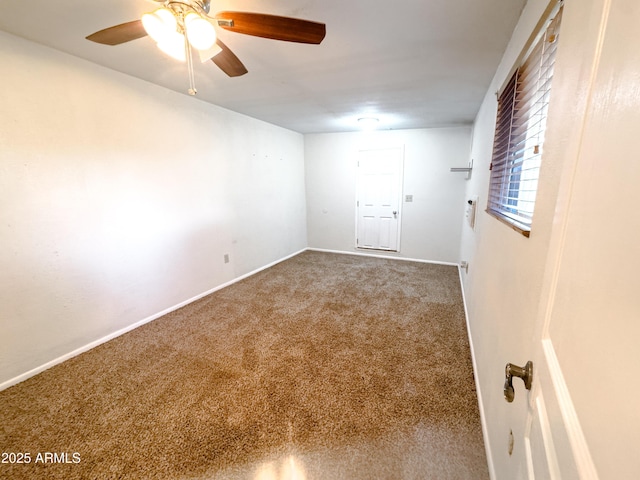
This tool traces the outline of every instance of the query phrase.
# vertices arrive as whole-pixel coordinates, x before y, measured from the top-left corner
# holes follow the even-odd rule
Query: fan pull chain
[[[195,86],[194,72],[193,68],[192,53],[191,46],[186,36],[186,28],[185,30],[185,54],[187,65],[189,80],[189,85],[188,94],[194,96],[197,94],[197,90]]]

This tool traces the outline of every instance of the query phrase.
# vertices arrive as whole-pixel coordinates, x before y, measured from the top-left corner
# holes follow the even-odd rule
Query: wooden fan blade
[[[146,36],[147,33],[142,24],[142,20],[133,21],[121,24],[104,29],[87,36],[86,39],[97,43],[108,45],[117,45]]]
[[[277,40],[301,43],[318,44],[324,39],[326,32],[325,24],[311,21],[273,15],[231,11],[225,11],[215,14],[219,26],[227,30],[250,35]]]
[[[231,77],[235,77],[243,75],[248,72],[246,68],[239,59],[221,40],[217,39],[216,42],[218,46],[223,50],[211,59],[224,73]]]

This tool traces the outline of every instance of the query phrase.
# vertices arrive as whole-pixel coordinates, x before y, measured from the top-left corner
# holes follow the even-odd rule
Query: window
[[[546,28],[541,31],[540,38],[536,40],[522,63],[516,70],[498,97],[498,110],[492,158],[487,212],[528,237],[530,232],[534,209],[550,93],[550,86],[553,73],[562,9],[560,8],[552,19],[545,23]]]

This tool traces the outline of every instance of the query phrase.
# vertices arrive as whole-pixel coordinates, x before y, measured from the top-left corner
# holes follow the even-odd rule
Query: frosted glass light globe
[[[158,48],[165,53],[175,59],[183,62],[186,61],[185,46],[185,36],[177,32],[172,32],[172,33],[167,35],[167,36],[157,43]]]
[[[191,45],[198,50],[206,50],[212,47],[216,40],[216,33],[212,24],[208,21],[196,13],[190,11],[186,16],[184,21],[187,37]]]
[[[177,23],[176,19],[171,11],[165,8],[161,8],[151,13],[147,13],[142,16],[142,24],[148,35],[158,43],[164,40],[169,35],[172,33],[177,33]]]

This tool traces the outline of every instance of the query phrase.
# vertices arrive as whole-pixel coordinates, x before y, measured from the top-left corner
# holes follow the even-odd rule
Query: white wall
[[[464,215],[466,173],[450,173],[450,167],[467,167],[470,147],[470,127],[449,128],[347,133],[305,134],[305,150],[308,238],[310,247],[340,251],[372,253],[377,251],[355,249],[356,162],[358,150],[394,146],[404,146],[404,170],[403,195],[413,195],[413,203],[403,202],[401,213],[401,237],[400,252],[396,256],[434,261],[458,262],[461,229],[460,218]]]
[[[507,362],[523,365],[532,358],[534,346],[533,339],[539,312],[542,288],[558,196],[559,183],[564,164],[571,156],[579,140],[579,128],[583,121],[584,91],[591,75],[590,55],[594,48],[594,40],[588,36],[598,27],[599,17],[589,17],[591,7],[579,2],[567,2],[562,23],[537,198],[530,239],[525,237],[486,214],[488,183],[497,105],[495,93],[503,84],[549,2],[545,0],[529,0],[479,112],[474,127],[472,148],[477,174],[467,185],[467,195],[480,195],[476,232],[463,226],[460,259],[469,261],[469,273],[463,279],[483,411],[488,431],[487,443],[494,478],[515,479],[524,462],[524,446],[517,440],[511,458],[507,452],[509,430],[513,430],[516,439],[521,439],[526,410],[517,405],[506,403],[503,397],[504,367]]]
[[[302,135],[243,116],[0,32],[0,107],[0,333],[0,384],[242,275],[307,247]],[[230,264],[223,263],[224,253],[230,255]]]

